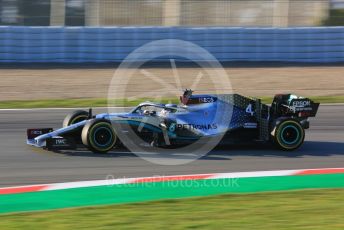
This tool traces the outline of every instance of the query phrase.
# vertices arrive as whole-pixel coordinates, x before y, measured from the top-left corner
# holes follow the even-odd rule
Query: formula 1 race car
[[[282,150],[295,150],[303,144],[305,136],[305,129],[309,128],[309,117],[315,117],[320,105],[307,98],[298,97],[291,94],[281,94],[275,96],[271,106],[263,104],[260,99],[254,99],[235,94],[205,95],[193,95],[191,90],[186,90],[180,98],[181,104],[161,104],[149,102],[142,103],[127,113],[108,113],[92,115],[92,111],[77,110],[66,116],[63,122],[63,127],[55,131],[49,128],[27,130],[27,144],[51,150],[68,149],[75,149],[81,147],[86,147],[94,153],[105,153],[121,145],[126,145],[127,141],[140,141],[149,145],[162,148],[189,145],[205,138],[220,137],[218,144],[227,143],[255,142],[272,143]],[[140,138],[137,139],[125,135],[130,132]]]

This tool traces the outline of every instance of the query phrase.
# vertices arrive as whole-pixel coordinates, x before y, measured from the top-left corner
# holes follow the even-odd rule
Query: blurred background
[[[0,25],[48,26],[162,26],[245,26],[255,27],[259,26],[268,27],[284,27],[315,26],[328,25],[332,26],[344,25],[344,0],[38,0],[0,0]]]
[[[344,83],[343,79],[344,47],[344,0],[0,0],[0,101],[11,100],[33,100],[63,98],[105,98],[116,64],[120,63],[133,51],[152,41],[168,39],[178,39],[191,42],[205,49],[223,64],[231,79],[233,89],[239,93],[255,96],[267,96],[279,93],[292,91],[298,94],[308,96],[322,96],[343,95]],[[173,60],[184,62],[184,58],[166,56],[160,48],[141,58],[145,60],[152,56],[160,56],[156,59],[159,65],[149,71],[167,82],[174,82],[173,74],[169,69],[159,64]],[[184,81],[192,82],[200,69],[194,68],[179,68]],[[142,89],[143,85],[161,87],[155,82],[142,82],[143,76],[137,74],[131,90],[134,96],[136,88]],[[204,90],[209,88],[207,82],[203,78],[202,85]]]

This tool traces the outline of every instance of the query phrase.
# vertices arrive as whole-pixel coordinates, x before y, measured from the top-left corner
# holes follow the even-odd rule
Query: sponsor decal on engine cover
[[[217,129],[218,128],[217,124],[213,123],[214,124],[177,124],[177,129],[184,130],[194,130],[196,129],[200,130],[204,130]]]
[[[216,98],[212,97],[200,97],[199,100],[200,103],[212,103],[216,101]]]
[[[257,123],[255,123],[251,122],[253,123],[249,122],[248,123],[244,123],[244,128],[257,128]]]

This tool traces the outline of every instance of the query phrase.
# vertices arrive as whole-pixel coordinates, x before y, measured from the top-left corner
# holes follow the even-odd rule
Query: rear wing
[[[272,103],[272,114],[276,116],[288,116],[305,117],[303,118],[310,117],[315,117],[317,113],[320,103],[317,103],[308,98],[299,97],[291,94],[278,94],[280,95],[275,95],[274,99]]]

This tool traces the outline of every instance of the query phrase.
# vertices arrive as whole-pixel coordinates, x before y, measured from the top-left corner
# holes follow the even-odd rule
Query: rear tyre
[[[81,110],[77,110],[71,113],[66,116],[63,122],[63,127],[67,127],[69,126],[77,123],[88,119],[89,113],[87,111]]]
[[[305,132],[303,128],[300,123],[296,120],[291,119],[287,119],[287,120],[282,121],[274,127],[273,131],[272,132],[272,138],[275,145],[280,149],[286,151],[292,151],[297,149],[303,144],[305,136]]]
[[[95,153],[106,153],[115,147],[118,138],[113,129],[111,125],[108,121],[103,119],[99,120],[98,119],[94,119],[89,121],[88,121],[86,125],[84,127],[81,134],[82,142],[89,150]]]

